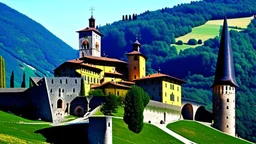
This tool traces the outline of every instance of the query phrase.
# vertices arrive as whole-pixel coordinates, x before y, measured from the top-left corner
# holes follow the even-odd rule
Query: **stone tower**
[[[108,116],[91,116],[90,118],[89,116],[89,121],[88,136],[88,140],[89,144],[111,144],[113,143],[112,136],[112,117]]]
[[[77,31],[79,34],[79,58],[81,58],[87,56],[94,56],[101,57],[101,36],[103,36],[95,27],[95,19],[92,14],[90,19],[89,20],[89,27],[86,28],[81,30]]]
[[[212,86],[213,96],[213,121],[214,119],[213,127],[230,135],[235,136],[236,132],[235,131],[236,128],[235,123],[235,90],[238,85],[236,81],[234,69],[233,58],[232,50],[231,46],[230,35],[228,29],[227,19],[225,17],[223,26],[221,39],[218,56],[215,74],[215,77],[214,82]]]
[[[133,44],[133,51],[129,53],[125,54],[128,56],[128,79],[129,81],[133,81],[135,79],[141,78],[145,76],[146,76],[146,63],[147,57],[143,55],[140,51],[141,45],[136,37],[136,41]]]

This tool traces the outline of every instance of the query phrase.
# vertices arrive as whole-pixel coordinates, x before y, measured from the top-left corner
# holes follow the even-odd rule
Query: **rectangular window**
[[[177,95],[177,102],[179,102],[179,97]]]
[[[177,86],[177,91],[179,91],[179,86]]]
[[[117,91],[117,96],[119,96],[119,91]]]
[[[167,87],[167,82],[165,85],[166,89]]]
[[[176,101],[175,100],[173,92],[170,96],[170,100],[172,101]]]

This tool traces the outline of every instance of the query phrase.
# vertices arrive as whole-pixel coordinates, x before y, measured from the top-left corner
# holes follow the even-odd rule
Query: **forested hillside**
[[[148,72],[152,72],[152,68],[154,69],[158,69],[158,65],[166,61],[172,57],[177,55],[174,48],[169,46],[170,44],[175,42],[175,38],[186,34],[192,31],[192,27],[198,26],[204,24],[208,20],[224,18],[225,14],[229,18],[235,18],[240,17],[251,16],[256,13],[255,4],[256,6],[256,1],[248,0],[205,0],[197,2],[191,2],[191,4],[183,4],[176,6],[172,8],[164,8],[160,10],[151,12],[147,11],[142,14],[138,15],[137,20],[125,21],[119,21],[107,26],[100,27],[99,30],[105,35],[102,39],[102,47],[105,51],[105,53],[109,56],[120,58],[120,56],[124,59],[126,58],[123,52],[128,52],[132,50],[131,45],[135,40],[137,32],[139,36],[139,40],[142,44],[142,50],[149,58],[147,65],[148,67]],[[112,53],[114,47],[115,49],[115,53]]]
[[[37,70],[36,74],[31,76],[37,76],[52,75],[53,71],[57,66],[63,62],[68,59],[77,58],[77,51],[73,49],[65,43],[50,32],[40,24],[36,22],[24,15],[20,13],[1,3],[0,4],[0,53],[4,58],[6,63],[7,87],[9,86],[9,81],[10,75],[12,70],[14,70],[17,87],[19,85],[22,77],[23,70],[25,66],[24,63],[29,65],[33,67]]]

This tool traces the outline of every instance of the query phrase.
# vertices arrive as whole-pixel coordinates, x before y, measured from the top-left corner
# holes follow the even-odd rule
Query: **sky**
[[[139,14],[144,12],[147,10],[152,11],[160,9],[166,7],[172,7],[175,5],[183,3],[188,3],[192,0],[0,0],[1,2],[31,18],[41,24],[50,31],[62,40],[75,49],[78,49],[78,35],[75,31],[88,27],[88,19],[90,18],[91,14],[90,8],[93,7],[94,9],[93,14],[96,19],[96,25],[100,25],[102,26],[108,23],[112,23],[122,19],[122,15],[127,15],[135,13]]]

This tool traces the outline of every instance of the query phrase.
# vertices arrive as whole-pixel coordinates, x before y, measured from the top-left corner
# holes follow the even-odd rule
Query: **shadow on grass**
[[[82,144],[88,143],[88,123],[78,123],[76,124],[71,124],[62,126],[58,126],[47,128],[42,129],[35,131],[35,133],[39,133],[43,135],[46,139],[46,142],[50,143],[59,144],[67,143],[68,142],[80,144],[78,143],[84,143]]]

